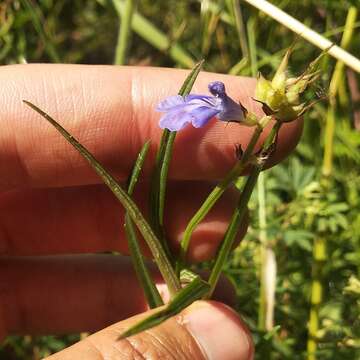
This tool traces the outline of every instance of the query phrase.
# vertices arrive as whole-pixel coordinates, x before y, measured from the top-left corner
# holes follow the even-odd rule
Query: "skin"
[[[0,336],[11,334],[38,334],[99,331],[94,335],[53,357],[59,359],[78,358],[97,359],[107,357],[117,359],[144,358],[150,353],[156,358],[169,358],[182,343],[178,359],[203,359],[207,351],[190,326],[174,318],[156,328],[123,341],[115,341],[119,332],[135,320],[131,317],[146,310],[146,305],[128,259],[95,253],[115,250],[127,255],[127,247],[123,232],[124,211],[88,165],[52,127],[22,103],[22,99],[29,100],[50,114],[75,136],[121,181],[125,181],[138,152],[145,141],[151,139],[150,154],[136,196],[137,203],[146,213],[147,185],[161,133],[158,127],[159,114],[152,110],[160,100],[177,92],[188,72],[180,70],[151,68],[69,65],[17,65],[1,67],[0,72],[0,125],[0,308]],[[235,162],[234,145],[240,143],[245,148],[254,129],[213,120],[205,128],[195,129],[189,126],[177,134],[171,166],[165,222],[171,247],[176,250],[187,222],[212,188],[215,181],[223,177]],[[213,257],[224,233],[236,199],[235,194],[229,190],[194,233],[189,259],[196,262]],[[207,83],[218,79],[226,84],[228,94],[251,111],[261,114],[261,109],[252,99],[256,80],[201,72],[193,89],[194,93],[207,93]],[[236,314],[220,303],[199,302],[185,310],[181,316],[206,312],[223,316],[221,322],[230,321],[244,336],[243,355],[236,358],[251,359],[252,345],[247,330]],[[283,125],[272,161],[273,165],[286,157],[296,145],[301,133],[301,120]],[[219,344],[229,338],[218,329]],[[238,242],[247,230],[244,223],[238,237]],[[221,359],[233,359],[223,353]]]

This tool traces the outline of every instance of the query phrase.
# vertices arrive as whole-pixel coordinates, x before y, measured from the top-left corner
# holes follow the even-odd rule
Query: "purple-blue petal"
[[[225,121],[229,121],[240,122],[244,120],[244,112],[242,107],[231,99],[230,97],[226,96],[223,101],[222,107],[223,107],[222,111],[217,116],[220,120]]]
[[[159,123],[160,128],[165,129],[165,128],[171,131],[178,131],[185,127],[187,124],[191,122],[192,118],[187,112],[181,110],[179,111],[174,110],[176,111],[171,111],[163,115],[160,120]]]
[[[196,128],[199,128],[205,126],[211,118],[212,118],[219,113],[219,110],[218,110],[214,108],[204,106],[200,106],[190,112],[190,114],[192,117],[192,122],[191,120],[192,125]]]
[[[234,121],[241,122],[244,118],[244,112],[242,107],[226,95],[224,83],[218,82],[214,82],[209,84],[209,91],[216,96],[211,96],[199,94],[190,94],[184,97],[177,95],[168,97],[159,104],[156,109],[161,112],[166,112],[161,118],[159,124],[161,128],[165,128],[171,131],[179,131],[190,123],[197,128],[201,127],[207,124],[210,119],[215,116],[219,119],[225,121]]]
[[[213,98],[213,96],[197,94],[190,94],[186,96],[185,97],[185,101],[188,102],[194,100],[209,100]]]
[[[176,96],[172,96],[168,97],[162,101],[157,105],[156,110],[160,112],[165,112],[170,110],[178,106],[183,106],[185,103],[185,101],[183,97],[179,95],[174,95]]]

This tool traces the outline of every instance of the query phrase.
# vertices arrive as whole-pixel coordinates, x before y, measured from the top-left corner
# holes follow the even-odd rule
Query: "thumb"
[[[253,358],[253,346],[250,334],[236,313],[228,307],[220,303],[212,301],[198,301],[187,308],[178,315],[169,319],[158,326],[123,340],[117,340],[120,334],[127,328],[156,310],[152,310],[115,324],[86,338],[82,341],[48,358],[50,360],[91,359],[118,359],[122,360],[131,359],[163,359],[200,360],[204,359],[215,360],[249,360]]]

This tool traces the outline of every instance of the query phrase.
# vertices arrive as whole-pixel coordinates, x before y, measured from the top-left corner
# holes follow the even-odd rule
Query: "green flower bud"
[[[310,104],[301,103],[301,95],[307,88],[311,84],[319,78],[320,72],[315,69],[316,66],[324,53],[323,53],[308,66],[304,73],[297,77],[288,78],[287,69],[289,59],[291,52],[290,48],[286,53],[272,80],[270,81],[266,79],[260,74],[259,75],[256,90],[256,100],[263,103],[263,108],[266,114],[272,113],[276,120],[286,122],[292,121],[300,116],[312,106],[314,102]]]
[[[259,119],[258,118],[255,114],[251,112],[247,112],[245,116],[245,118],[243,122],[242,122],[244,125],[251,126],[257,125],[259,123]]]
[[[270,81],[266,80],[262,75],[263,74],[259,73],[258,76],[256,87],[255,95],[257,100],[264,102],[266,102],[268,92],[273,89]]]

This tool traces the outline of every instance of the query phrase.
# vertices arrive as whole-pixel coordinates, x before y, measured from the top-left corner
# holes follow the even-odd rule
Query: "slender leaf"
[[[173,146],[174,141],[176,136],[176,132],[171,132],[166,129],[163,132],[157,157],[152,183],[152,187],[150,203],[151,209],[150,207],[151,218],[153,222],[153,226],[158,236],[162,237],[163,231],[163,225],[164,209],[167,179]],[[205,60],[202,60],[197,63],[185,80],[178,94],[182,96],[185,96],[189,94]],[[166,246],[166,242],[164,240],[162,245]]]
[[[154,308],[163,305],[163,302],[154,282],[152,279],[144,260],[132,221],[129,214],[126,212],[125,219],[125,230],[128,241],[129,249],[132,261],[137,277],[142,288],[150,308]],[[128,192],[130,196],[132,195],[149,149],[150,141],[147,141],[144,145],[140,152],[134,165],[132,173],[129,179]]]
[[[91,166],[102,179],[103,181],[110,189],[125,208],[143,236],[149,247],[163,277],[169,289],[171,295],[174,295],[180,288],[180,283],[172,266],[158,239],[140,211],[129,195],[122,188],[114,178],[103,167],[90,152],[59,124],[51,117],[35,105],[28,101],[24,100],[22,101],[34,110],[47,120],[51,124],[64,136],[67,141],[73,145],[80,154],[88,161]]]

